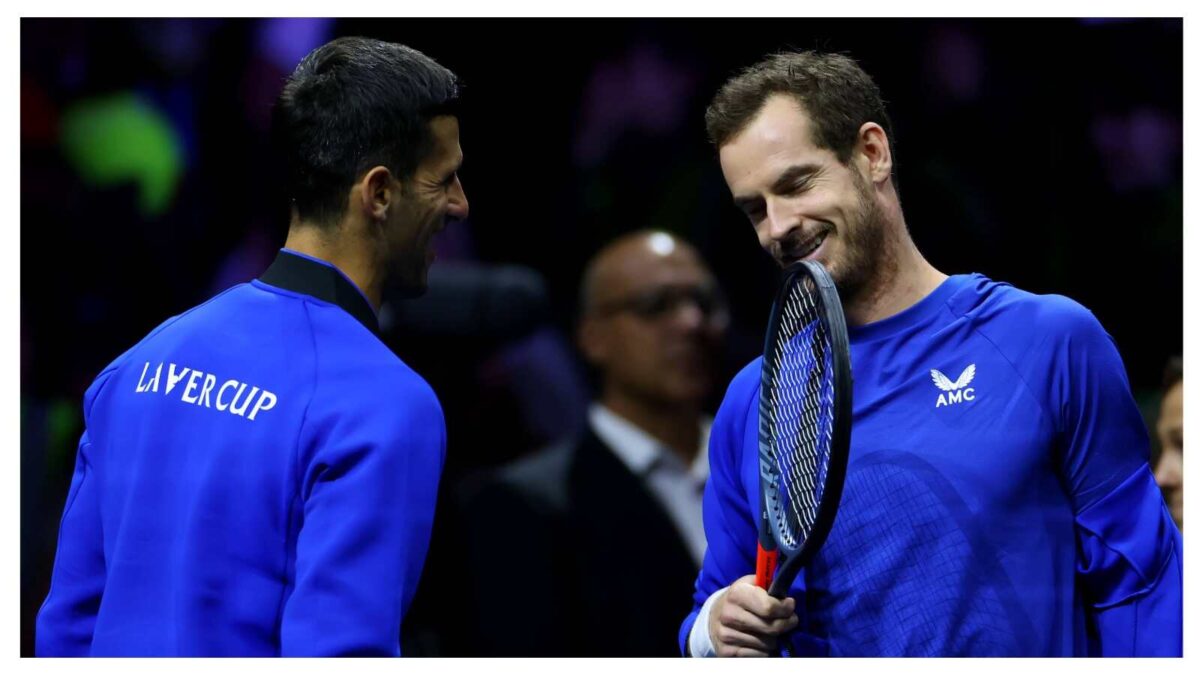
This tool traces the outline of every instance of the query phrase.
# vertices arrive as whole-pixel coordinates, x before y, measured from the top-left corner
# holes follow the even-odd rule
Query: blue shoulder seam
[[[1057,418],[1051,414],[1044,401],[1040,398],[1029,384],[1018,367],[1005,351],[981,328],[973,325],[970,330],[977,334],[991,345],[1010,367],[1017,378],[1022,384],[1056,431],[1058,431]],[[963,318],[966,316],[956,310],[947,302],[945,307],[957,318]]]

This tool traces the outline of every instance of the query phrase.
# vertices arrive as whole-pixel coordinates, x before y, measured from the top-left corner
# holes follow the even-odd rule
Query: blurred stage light
[[[97,187],[107,187],[133,182],[139,187],[138,209],[145,215],[160,215],[169,207],[183,172],[184,154],[182,141],[166,115],[148,102],[129,91],[105,97],[85,100],[71,105],[63,114],[60,139],[66,157],[85,182]]]

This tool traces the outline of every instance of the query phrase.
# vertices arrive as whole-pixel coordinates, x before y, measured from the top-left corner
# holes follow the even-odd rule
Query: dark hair
[[[754,118],[771,95],[780,93],[792,96],[811,117],[814,145],[832,150],[843,164],[847,163],[857,142],[859,129],[865,122],[875,122],[883,129],[892,145],[893,158],[895,154],[893,131],[879,89],[871,77],[849,56],[802,51],[776,53],[741,71],[722,86],[707,109],[705,119],[709,140],[719,148],[743,130]]]
[[[1173,356],[1168,361],[1164,369],[1163,382],[1163,391],[1168,391],[1177,383],[1183,380],[1183,362],[1181,356]]]
[[[385,166],[400,178],[409,177],[433,145],[428,120],[441,114],[454,114],[460,91],[456,75],[420,52],[400,44],[358,37],[342,37],[309,52],[288,79],[273,109],[273,138],[281,160],[286,164],[288,195],[301,218],[325,225],[333,225],[345,210],[349,187],[373,166]]]

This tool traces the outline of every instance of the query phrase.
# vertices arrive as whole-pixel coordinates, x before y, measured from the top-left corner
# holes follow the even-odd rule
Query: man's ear
[[[376,166],[368,171],[359,183],[358,197],[361,204],[362,212],[372,220],[377,221],[386,219],[389,209],[393,208],[398,196],[393,181],[393,176],[389,169],[383,166]]]
[[[881,183],[891,175],[893,163],[890,145],[890,140],[881,126],[873,122],[867,122],[860,127],[857,146],[861,156],[864,160],[862,170],[872,183]]]

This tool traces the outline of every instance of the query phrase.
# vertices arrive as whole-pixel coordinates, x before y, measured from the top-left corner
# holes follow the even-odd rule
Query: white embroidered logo
[[[957,380],[951,381],[947,376],[937,369],[931,369],[931,375],[934,383],[943,393],[939,395],[935,408],[956,404],[964,401],[973,401],[975,397],[975,389],[967,387],[974,380],[976,369],[975,364],[971,364],[961,373]]]

